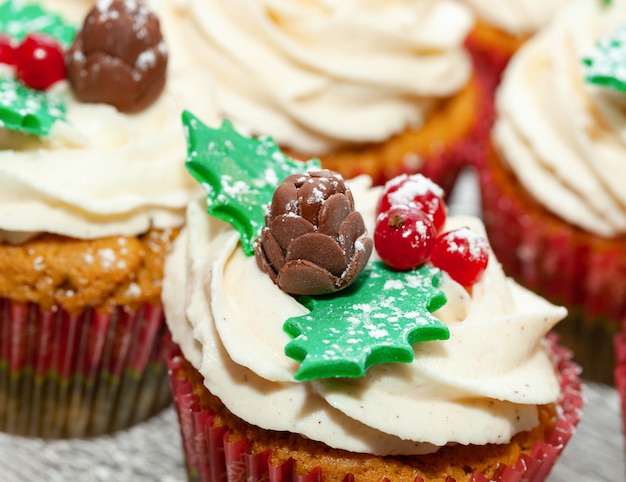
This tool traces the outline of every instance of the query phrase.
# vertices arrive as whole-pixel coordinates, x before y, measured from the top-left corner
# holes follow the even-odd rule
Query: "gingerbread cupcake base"
[[[580,391],[579,369],[571,360],[571,353],[558,345],[554,336],[548,339],[555,365],[559,372],[562,394],[557,406],[545,406],[541,408],[541,423],[535,430],[517,435],[509,444],[480,446],[460,446],[446,447],[431,455],[387,457],[352,453],[331,448],[322,443],[309,440],[295,434],[266,431],[246,423],[232,414],[204,387],[201,375],[183,358],[178,346],[168,338],[167,362],[172,391],[179,420],[189,480],[198,482],[237,481],[291,481],[310,482],[320,480],[333,481],[368,480],[471,482],[532,480],[538,482],[545,480],[573,432],[580,418],[583,401]]]

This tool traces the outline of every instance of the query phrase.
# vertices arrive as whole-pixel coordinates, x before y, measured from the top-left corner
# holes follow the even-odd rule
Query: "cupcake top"
[[[0,239],[18,241],[40,232],[49,232],[84,239],[91,239],[113,235],[134,235],[145,232],[152,226],[163,229],[182,225],[185,205],[198,194],[198,188],[184,168],[185,137],[180,122],[180,111],[191,106],[207,121],[216,113],[211,91],[210,65],[187,47],[187,35],[197,27],[190,6],[173,1],[124,2],[103,0],[95,4],[78,0],[45,0],[37,4],[2,2],[3,16],[12,11],[13,26],[45,25],[50,18],[62,23],[71,34],[61,45],[68,56],[67,77],[39,93],[49,105],[61,104],[65,112],[43,135],[34,134],[18,129],[0,128]],[[29,22],[20,9],[33,7],[42,9],[38,22]],[[13,80],[16,68],[0,64],[0,79]],[[95,71],[105,72],[96,85],[85,82]],[[12,34],[10,17],[5,29],[0,32]],[[108,87],[108,95],[94,97],[93,92],[105,92]],[[0,102],[4,103],[10,94],[4,91]],[[22,41],[13,35],[12,40],[16,46]],[[82,28],[89,11],[88,27]]]
[[[596,0],[576,0],[566,7],[546,29],[531,40],[518,52],[505,72],[497,98],[498,119],[493,130],[494,143],[502,158],[530,194],[547,209],[571,224],[604,237],[616,237],[626,233],[626,192],[623,181],[626,177],[626,165],[623,161],[626,145],[624,133],[626,93],[587,82],[588,73],[584,61],[594,55],[597,42],[604,37],[614,35],[618,27],[626,22],[626,5],[624,1],[603,2]]]
[[[302,154],[323,155],[340,147],[385,140],[408,127],[419,128],[435,102],[457,93],[470,79],[471,65],[462,44],[474,21],[469,9],[451,0],[372,2],[345,0],[340,2],[277,0],[251,0],[235,3],[216,0],[187,0],[186,5],[193,11],[196,24],[189,38],[190,48],[201,52],[213,66],[217,104],[224,117],[256,134],[271,134],[279,144]]]
[[[513,35],[525,35],[534,33],[550,21],[559,8],[568,2],[568,0],[548,0],[540,2],[533,0],[501,0],[496,2],[488,0],[464,0],[464,2],[471,6],[476,13],[478,18],[503,31]]]
[[[186,357],[202,374],[206,386],[237,416],[262,428],[297,433],[335,448],[378,455],[431,453],[448,444],[507,443],[514,434],[534,427],[538,422],[537,406],[557,401],[560,387],[554,368],[541,339],[565,314],[565,309],[551,304],[506,278],[492,252],[484,273],[467,289],[446,273],[431,266],[394,274],[375,290],[362,287],[357,279],[350,288],[322,300],[336,301],[351,314],[338,317],[336,327],[354,323],[355,334],[360,324],[374,345],[400,320],[415,321],[430,334],[409,346],[410,358],[399,364],[387,358],[365,367],[365,374],[335,377],[345,366],[330,360],[331,371],[318,376],[301,376],[304,363],[286,354],[293,341],[308,342],[325,322],[314,314],[317,306],[285,293],[241,247],[239,232],[228,223],[207,214],[207,203],[201,199],[188,206],[186,227],[182,232],[167,263],[163,292],[167,323]],[[373,233],[381,187],[372,187],[368,177],[359,177],[346,183],[368,233]],[[250,193],[234,179],[222,177],[222,181],[208,181],[209,209],[224,219],[223,198],[238,185],[241,192]],[[475,235],[483,235],[482,223],[472,217],[450,217],[444,230],[466,227]],[[313,314],[312,322],[297,338],[284,322]],[[231,147],[219,148],[210,134],[200,136],[206,148],[232,154]],[[375,269],[380,260],[375,249],[364,272],[371,268],[370,279],[383,274]],[[339,359],[360,341],[356,333],[339,352]],[[376,312],[380,291],[391,310]],[[424,311],[423,291],[430,300],[434,313]],[[205,148],[190,153],[191,162],[202,156]],[[280,156],[263,151],[263,159]]]

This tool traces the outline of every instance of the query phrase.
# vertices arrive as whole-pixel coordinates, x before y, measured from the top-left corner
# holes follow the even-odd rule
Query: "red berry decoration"
[[[488,244],[485,238],[467,228],[459,228],[439,236],[435,242],[429,259],[433,265],[448,273],[450,277],[465,287],[471,286],[478,281],[488,264]]]
[[[420,174],[409,175],[403,174],[392,179],[386,183],[383,194],[377,207],[377,214],[385,212],[392,206],[403,205],[415,207],[427,213],[432,217],[437,233],[441,231],[446,219],[447,211],[445,203],[443,199],[444,193],[443,189],[428,178]]]
[[[15,47],[12,41],[9,37],[0,34],[0,63],[9,65],[13,66],[16,64],[17,58]]]
[[[403,271],[416,268],[427,260],[433,247],[437,234],[431,217],[422,211],[414,207],[400,205],[392,207],[378,216],[374,233],[374,245],[380,257],[387,265],[396,270]]]
[[[17,56],[16,69],[17,77],[27,86],[39,90],[45,90],[56,82],[65,78],[66,74],[64,55],[63,51],[59,43],[51,37],[40,33],[29,33],[16,49]]]

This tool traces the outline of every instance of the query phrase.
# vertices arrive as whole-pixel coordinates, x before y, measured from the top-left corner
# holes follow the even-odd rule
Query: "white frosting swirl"
[[[289,338],[281,329],[286,318],[307,313],[305,308],[276,287],[267,275],[258,270],[254,257],[246,257],[238,244],[238,234],[229,226],[207,215],[202,200],[189,205],[186,228],[178,239],[172,257],[167,261],[163,293],[168,325],[186,357],[203,375],[207,387],[235,414],[253,424],[266,429],[290,431],[350,451],[383,455],[430,453],[447,444],[507,443],[514,434],[537,425],[537,405],[554,402],[560,391],[554,368],[541,339],[567,313],[507,279],[492,252],[485,276],[473,288],[472,296],[445,274],[443,289],[450,301],[435,314],[450,328],[450,340],[416,344],[414,362],[407,364],[385,364],[372,367],[362,379],[338,379],[297,382],[293,377],[298,365],[282,353]],[[379,191],[369,190],[369,178],[358,178],[350,182],[356,205],[371,229]],[[468,226],[482,233],[482,226],[476,218],[451,218],[448,227]]]
[[[626,20],[626,3],[622,0],[615,1],[609,7],[596,0],[575,0],[547,28],[522,47],[507,69],[497,99],[498,119],[493,132],[494,141],[503,158],[529,193],[548,209],[566,221],[601,236],[612,237],[626,233],[626,190],[623,183],[626,178],[626,138],[623,127],[626,123],[626,96],[586,83],[581,59],[589,54],[600,37],[612,34],[617,26]]]
[[[420,127],[434,100],[454,95],[470,80],[471,64],[462,44],[474,21],[468,8],[452,0],[381,0],[377,1],[345,0],[330,2],[323,0],[241,0],[234,2],[215,0],[186,0],[198,24],[189,40],[190,48],[200,48],[213,65],[219,106],[224,115],[254,133],[270,134],[281,144],[303,153],[321,155],[343,145],[385,140],[410,126]]]
[[[532,34],[548,23],[562,6],[571,0],[544,0],[540,2],[533,0],[462,0],[474,9],[478,18],[501,30],[514,35]]]

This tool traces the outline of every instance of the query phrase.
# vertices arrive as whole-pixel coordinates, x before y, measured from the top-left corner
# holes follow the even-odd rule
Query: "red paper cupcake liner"
[[[614,335],[615,361],[614,377],[615,379],[615,386],[619,396],[622,419],[622,430],[625,437],[626,437],[626,317],[622,323],[620,332]]]
[[[70,314],[63,310],[45,311],[35,304],[18,304],[6,298],[0,298],[0,431],[19,435],[46,438],[86,437],[108,433],[127,427],[147,418],[165,407],[171,399],[163,353],[162,338],[165,327],[162,307],[146,303],[134,312],[119,307],[107,314],[90,309],[81,314]]]
[[[556,303],[566,306],[569,312],[567,319],[558,324],[556,329],[561,335],[561,342],[574,351],[575,359],[583,368],[583,375],[592,380],[609,384],[613,384],[614,349],[612,337],[619,328],[619,321],[626,316],[626,245],[623,240],[611,240],[597,237],[568,224],[527,200],[491,154],[487,159],[486,166],[479,170],[484,222],[491,245],[505,272],[533,291]]]
[[[229,441],[229,430],[226,426],[213,427],[215,413],[207,408],[201,408],[199,400],[189,380],[180,375],[185,361],[178,346],[166,336],[168,347],[166,357],[174,401],[178,416],[189,481],[200,482],[320,482],[324,480],[324,470],[318,466],[305,475],[294,474],[293,459],[277,466],[271,463],[271,453],[269,449],[257,454],[250,453],[250,442],[246,439]],[[558,420],[544,442],[536,442],[529,454],[521,454],[513,467],[501,464],[497,467],[495,476],[490,478],[477,471],[471,475],[470,482],[541,482],[545,480],[573,433],[580,419],[584,402],[581,394],[580,369],[572,360],[572,352],[558,345],[556,336],[548,335],[547,341],[560,376],[561,396],[557,412]],[[346,473],[343,482],[352,482],[356,479],[353,474]],[[413,482],[428,482],[418,476]],[[448,477],[447,482],[457,482],[454,478]]]
[[[471,57],[475,75],[479,82],[481,91],[480,110],[478,114],[481,120],[481,125],[477,129],[472,147],[474,152],[467,159],[467,164],[479,169],[483,169],[489,148],[491,129],[496,118],[495,93],[501,79],[502,74],[511,57],[510,53],[506,53],[497,49],[488,50],[478,44],[470,33],[465,42],[465,47]]]
[[[490,49],[483,45],[470,33],[466,39],[465,44],[465,48],[470,54],[475,71],[479,73],[489,88],[489,92],[492,96],[501,79],[502,75],[512,56],[512,52],[493,46]]]
[[[464,137],[456,140],[448,148],[430,156],[426,156],[418,172],[429,178],[440,186],[446,194],[450,194],[460,174],[465,168],[480,166],[489,144],[490,132],[495,116],[492,90],[488,77],[477,70],[474,74],[474,82],[476,82],[478,95],[477,108],[475,113],[472,127]],[[387,180],[405,172],[410,173],[416,171],[408,166],[403,166],[396,173],[387,172]]]

